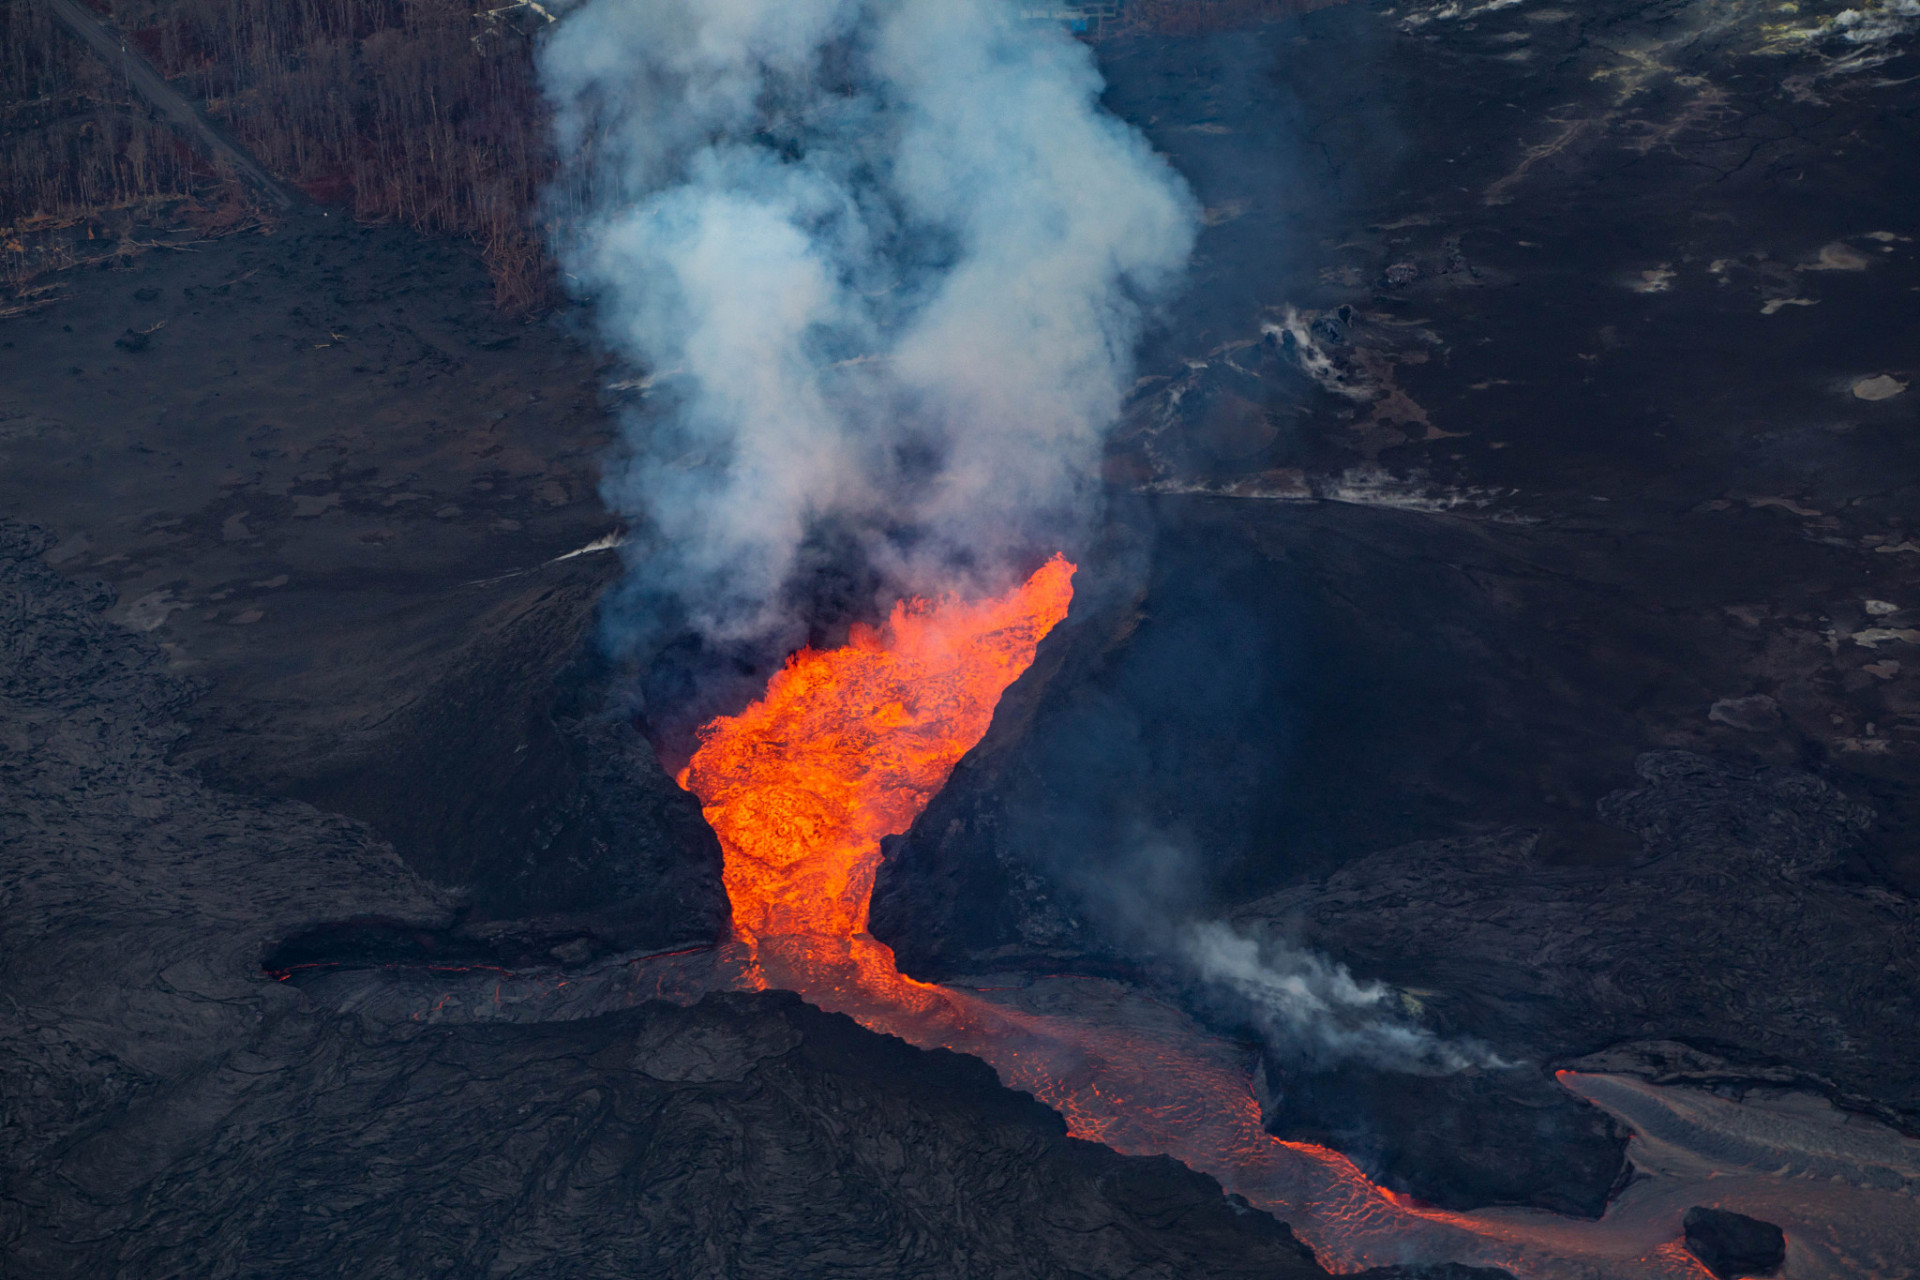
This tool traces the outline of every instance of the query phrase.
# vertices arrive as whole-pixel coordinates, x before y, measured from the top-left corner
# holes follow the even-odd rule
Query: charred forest
[[[536,11],[521,5],[498,12],[456,0],[347,0],[285,3],[185,2],[100,5],[100,14],[167,79],[271,169],[316,202],[363,221],[392,223],[473,243],[485,263],[500,310],[517,315],[551,304],[556,286],[540,229],[543,187],[552,173],[551,147],[529,47]],[[0,171],[0,217],[7,224],[8,283],[17,289],[51,269],[112,255],[121,242],[138,243],[136,228],[184,224],[208,234],[229,233],[257,218],[245,187],[165,122],[41,3],[8,0],[5,21],[6,153]]]
[[[549,308],[565,293],[549,249],[553,221],[569,216],[567,191],[550,189],[555,170],[549,111],[533,63],[534,40],[551,18],[546,6],[446,0],[84,0],[100,17],[275,173],[314,201],[364,222],[396,224],[473,244],[493,283],[495,308],[515,317]],[[39,0],[8,0],[0,15],[0,100],[8,104],[0,160],[0,231],[5,287],[23,297],[58,270],[112,260],[156,242],[158,230],[188,228],[200,235],[234,234],[267,214],[243,182],[157,115],[114,68],[90,50]],[[1232,28],[1298,8],[1291,0],[1145,0],[1098,27],[1108,39],[1138,28],[1189,35]]]

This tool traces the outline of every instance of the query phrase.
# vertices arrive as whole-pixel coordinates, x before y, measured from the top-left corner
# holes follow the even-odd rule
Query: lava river
[[[943,1046],[982,1057],[1013,1087],[1027,1090],[1062,1111],[1074,1134],[1135,1154],[1171,1154],[1288,1221],[1332,1270],[1436,1258],[1505,1266],[1522,1275],[1701,1276],[1706,1273],[1673,1243],[1673,1222],[1651,1218],[1637,1228],[1601,1230],[1535,1213],[1450,1214],[1406,1202],[1376,1188],[1337,1152],[1267,1136],[1250,1086],[1251,1052],[1205,1031],[1178,1010],[1123,984],[1094,979],[1042,978],[1004,989],[973,990],[920,983],[897,972],[891,950],[866,933],[868,905],[883,836],[903,832],[987,729],[1001,694],[1031,665],[1039,641],[1067,615],[1075,566],[1057,555],[1006,596],[976,601],[903,601],[882,629],[858,628],[843,649],[800,651],[771,681],[761,701],[703,727],[700,747],[678,780],[698,797],[723,846],[740,986],[795,990],[814,1003],[924,1047]]]

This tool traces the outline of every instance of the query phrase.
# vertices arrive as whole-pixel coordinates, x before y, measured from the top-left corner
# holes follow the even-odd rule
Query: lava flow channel
[[[882,629],[856,627],[848,645],[831,651],[802,650],[773,677],[762,700],[707,725],[679,783],[698,796],[724,850],[724,884],[731,899],[740,986],[795,990],[818,1005],[924,1047],[945,1047],[982,1056],[1009,1086],[1029,1091],[1063,1113],[1072,1133],[1132,1154],[1171,1154],[1290,1221],[1329,1266],[1353,1268],[1416,1257],[1451,1257],[1541,1274],[1522,1228],[1424,1209],[1381,1191],[1336,1151],[1273,1139],[1262,1130],[1245,1049],[1208,1034],[1180,1012],[1117,982],[1053,979],[1012,997],[921,983],[897,972],[891,950],[865,932],[882,837],[905,831],[988,727],[1001,694],[1031,663],[1040,640],[1068,613],[1075,566],[1057,554],[1019,588],[991,600],[903,601]],[[1643,1255],[1627,1268],[1636,1275],[1687,1275],[1667,1259]],[[1605,1265],[1579,1274],[1617,1274]],[[1612,1262],[1627,1261],[1615,1241]]]

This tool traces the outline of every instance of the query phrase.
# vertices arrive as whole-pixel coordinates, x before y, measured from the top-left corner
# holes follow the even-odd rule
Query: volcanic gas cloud
[[[1198,203],[1141,133],[1100,106],[1103,83],[1090,51],[1054,24],[1030,22],[1003,0],[587,0],[556,28],[540,59],[567,164],[554,194],[564,258],[611,346],[645,371],[604,496],[633,526],[630,588],[609,603],[610,638],[640,647],[679,626],[725,640],[797,637],[789,585],[824,528],[896,596],[1000,588],[1032,548],[1076,546],[1094,502],[1101,443],[1134,379],[1133,347],[1148,314],[1179,284],[1198,225]]]

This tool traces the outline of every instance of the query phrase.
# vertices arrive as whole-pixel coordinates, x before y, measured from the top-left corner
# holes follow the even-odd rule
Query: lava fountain
[[[1119,982],[1055,977],[1010,991],[974,991],[919,982],[897,972],[891,950],[865,932],[882,837],[905,831],[988,727],[1001,694],[1031,665],[1039,642],[1068,614],[1075,566],[1057,554],[1020,586],[995,599],[901,602],[882,628],[858,627],[842,649],[800,651],[772,678],[762,700],[702,727],[699,748],[677,780],[696,795],[723,848],[740,986],[794,990],[819,1005],[916,1044],[973,1053],[989,1062],[1009,1086],[1029,1091],[1064,1114],[1072,1133],[1132,1154],[1170,1154],[1289,1220],[1329,1266],[1343,1269],[1434,1256],[1493,1264],[1536,1275],[1541,1221],[1501,1222],[1429,1210],[1378,1189],[1341,1154],[1267,1136],[1251,1088],[1248,1049],[1211,1036],[1180,1011]],[[1592,1257],[1593,1242],[1551,1241],[1599,1265],[1555,1274],[1698,1276],[1690,1259],[1660,1253],[1672,1232],[1652,1226],[1628,1239],[1611,1239]]]
[[[912,600],[897,604],[882,631],[857,624],[843,649],[800,651],[770,682],[764,697],[737,716],[718,718],[700,730],[701,745],[680,780],[696,794],[725,851],[724,877],[738,938],[752,946],[772,937],[844,939],[864,932],[881,837],[904,831],[987,728],[1002,692],[1030,665],[1039,641],[1067,614],[1075,566],[1057,554],[1009,595],[977,602]]]

